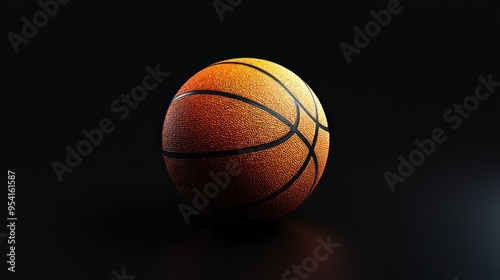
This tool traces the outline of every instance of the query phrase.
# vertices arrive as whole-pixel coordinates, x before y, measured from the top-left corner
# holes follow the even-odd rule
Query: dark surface
[[[8,272],[6,279],[117,279],[112,272],[124,269],[136,279],[281,279],[283,272],[313,254],[318,236],[342,244],[308,279],[463,279],[485,280],[500,279],[500,140],[499,89],[454,131],[442,118],[445,111],[474,93],[480,75],[499,81],[498,8],[489,1],[402,1],[404,8],[348,65],[339,47],[341,41],[352,44],[355,26],[363,27],[372,17],[369,11],[383,9],[388,1],[337,1],[331,5],[303,1],[274,3],[245,0],[220,21],[210,1],[144,1],[70,1],[16,54],[4,36],[4,106],[6,110],[3,135],[7,169],[17,172],[16,274]],[[308,200],[292,214],[278,221],[264,224],[230,225],[217,223],[201,215],[186,226],[176,206],[185,201],[172,184],[161,155],[161,127],[168,104],[180,86],[197,71],[216,61],[234,57],[257,57],[277,62],[296,73],[311,86],[325,109],[332,134],[329,160],[323,178]],[[52,161],[64,162],[66,144],[73,147],[84,138],[80,130],[96,128],[102,118],[110,118],[116,127],[60,184],[51,166]],[[396,171],[400,154],[406,157],[416,147],[412,140],[427,138],[440,126],[449,137],[393,193],[384,178],[384,171]],[[110,110],[111,102],[141,83],[147,65],[156,66],[171,74],[122,120]],[[3,10],[7,32],[20,33],[23,15],[29,18],[40,9],[35,1],[8,1]],[[5,238],[1,241],[2,260],[7,252]],[[7,264],[2,261],[1,270],[7,272]]]

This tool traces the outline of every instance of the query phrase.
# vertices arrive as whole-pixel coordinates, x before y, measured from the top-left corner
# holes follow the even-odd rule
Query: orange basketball
[[[226,220],[273,220],[288,214],[302,204],[316,187],[326,165],[329,147],[329,132],[325,114],[319,101],[309,86],[291,71],[273,62],[252,58],[234,58],[214,63],[195,74],[181,87],[169,105],[164,121],[162,135],[162,146],[165,164],[174,183],[183,196],[187,198],[195,208],[215,218]]]

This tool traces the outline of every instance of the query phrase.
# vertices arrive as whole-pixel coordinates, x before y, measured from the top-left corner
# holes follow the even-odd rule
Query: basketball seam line
[[[222,62],[215,63],[209,66],[213,66],[221,64],[233,64],[246,66],[254,69],[266,75],[278,83],[281,87],[287,91],[294,101],[297,106],[297,104],[302,108],[315,124],[315,134],[313,138],[313,142],[309,143],[306,138],[302,140],[310,150],[313,153],[312,156],[315,166],[315,177],[313,183],[313,187],[316,181],[318,173],[318,165],[317,156],[314,151],[315,145],[316,140],[317,142],[318,128],[320,127],[325,131],[329,132],[329,128],[323,125],[319,122],[319,116],[317,104],[312,92],[312,91],[307,83],[301,79],[300,79],[307,88],[309,92],[314,105],[315,111],[315,117],[312,116],[305,107],[295,96],[289,88],[275,76],[267,71],[257,66],[250,64],[242,62],[230,61]],[[297,131],[299,131],[298,126],[297,127]]]
[[[272,115],[290,128],[290,130],[283,136],[273,141],[266,143],[243,148],[219,151],[197,152],[191,153],[171,152],[163,150],[163,155],[171,158],[186,159],[209,158],[214,158],[248,153],[262,150],[273,147],[282,143],[289,139],[295,132],[294,128],[297,129],[300,118],[299,110],[297,104],[295,104],[296,110],[296,119],[294,125],[287,125],[288,120],[283,116],[275,111],[255,101],[233,94],[221,91],[207,90],[196,90],[192,91],[186,92],[176,97],[172,102],[181,98],[192,95],[199,94],[215,95],[235,99],[254,106]]]
[[[270,200],[276,197],[284,192],[289,189],[289,187],[295,183],[297,179],[301,176],[308,165],[310,160],[314,153],[310,150],[304,161],[302,165],[293,177],[285,184],[280,188],[271,194],[258,200],[248,203],[240,205],[227,207],[213,207],[207,206],[206,209],[213,210],[224,211],[233,210],[237,210],[254,206]]]
[[[309,150],[308,154],[303,164],[292,178],[284,185],[279,189],[268,196],[265,197],[253,202],[245,204],[234,206],[219,208],[207,206],[206,209],[224,211],[245,208],[251,207],[271,199],[286,191],[302,174],[308,164],[311,157],[316,156],[311,145],[303,134],[297,129],[300,122],[300,113],[299,106],[294,99],[294,103],[296,108],[296,118],[294,124],[293,124],[283,116],[273,110],[254,101],[237,95],[221,91],[207,90],[196,90],[198,91],[186,92],[181,94],[173,99],[177,100],[184,97],[195,94],[208,94],[224,96],[245,102],[267,111],[267,110],[286,125],[289,126],[290,130],[299,137]],[[165,156],[169,152],[163,151]]]
[[[316,180],[318,179],[319,167],[319,165],[315,151],[315,147],[319,133],[319,126],[316,122],[315,133],[312,144],[311,143],[312,149],[312,151],[309,151],[314,154],[313,161],[314,159],[315,169],[315,174],[313,182],[313,184],[310,189],[306,198],[305,199],[310,195],[313,189],[316,184]],[[318,107],[312,91],[309,86],[304,80],[303,82],[306,86],[308,89],[314,105],[316,117],[317,120],[319,116],[318,110]]]
[[[248,64],[248,63],[232,61],[225,61],[221,62],[220,62],[209,65],[208,67],[210,67],[223,64],[232,64],[243,65],[254,69],[268,76],[280,84],[288,93],[299,105],[305,111],[307,115],[317,123],[320,127],[321,128],[326,131],[329,132],[329,128],[326,126],[320,123],[319,120],[315,120],[315,119],[312,115],[305,107],[287,87],[276,77],[270,73],[263,69],[254,65]]]
[[[298,130],[298,124],[294,129],[298,136],[307,147],[309,151],[307,156],[302,165],[293,177],[284,185],[279,189],[268,196],[252,202],[240,205],[227,207],[213,207],[207,206],[206,208],[210,210],[217,210],[222,211],[233,210],[251,207],[272,199],[289,189],[302,174],[307,167],[311,158],[313,158],[315,169],[315,178],[313,181],[313,187],[315,184],[318,172],[318,164],[317,157],[314,150],[318,135],[319,129],[320,124],[318,120],[314,118],[309,114],[308,116],[315,122],[315,134],[313,140],[313,144],[309,143],[305,136]],[[272,79],[276,81],[288,92],[293,96],[290,90],[278,79],[271,74],[266,72]],[[316,115],[318,115],[316,103],[313,97],[311,96],[315,105]],[[300,106],[300,103],[297,99],[293,98],[295,104]],[[265,71],[255,66],[251,66],[259,71]],[[302,81],[308,88],[310,93],[312,94],[312,92],[306,83]],[[312,186],[308,193],[308,197],[312,190]],[[307,114],[307,110],[304,107],[303,109]],[[300,115],[296,116],[300,119]]]

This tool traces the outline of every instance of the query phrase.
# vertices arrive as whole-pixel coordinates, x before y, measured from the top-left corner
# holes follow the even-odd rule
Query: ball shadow
[[[314,258],[315,249],[320,245],[317,239],[327,240],[329,235],[331,242],[341,244],[324,261],[317,261],[317,267],[308,272],[302,268],[303,276],[310,280],[357,279],[354,267],[353,252],[349,252],[349,242],[340,235],[310,224],[288,218],[273,222],[244,224],[211,223],[199,228],[191,234],[179,240],[176,245],[168,254],[164,263],[165,268],[164,279],[263,279],[288,279],[292,280],[303,279],[293,272],[293,265],[302,266],[306,258]],[[325,249],[320,249],[321,254],[326,254]],[[291,270],[288,274],[284,276],[286,270]]]

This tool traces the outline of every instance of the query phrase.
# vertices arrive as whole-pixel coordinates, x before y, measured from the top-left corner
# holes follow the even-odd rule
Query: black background
[[[312,254],[319,236],[342,244],[308,279],[500,279],[500,160],[499,89],[454,131],[443,119],[443,112],[473,93],[479,77],[493,73],[493,80],[499,80],[499,9],[489,1],[401,1],[404,8],[348,65],[339,47],[340,41],[353,44],[354,26],[362,27],[372,19],[370,11],[385,8],[388,1],[272,1],[244,1],[220,20],[211,1],[144,1],[70,1],[15,55],[6,36],[3,41],[5,68],[3,91],[5,113],[3,137],[7,168],[16,172],[17,183],[16,198],[16,273],[7,273],[7,264],[2,260],[2,271],[11,279],[113,279],[113,270],[135,276],[135,280],[160,279],[280,279],[283,272]],[[331,133],[330,156],[324,176],[311,196],[300,208],[281,220],[261,225],[228,225],[217,223],[200,214],[186,226],[176,206],[185,200],[174,187],[161,157],[161,128],[168,104],[181,85],[195,73],[213,62],[234,57],[255,57],[274,61],[293,71],[312,87],[326,111]],[[415,147],[412,140],[427,138],[435,127],[443,127],[449,138],[403,183],[398,183],[393,194],[382,176],[386,170],[396,172],[399,154],[406,157]],[[66,145],[73,147],[84,138],[80,130],[97,128],[102,118],[111,118],[116,127],[60,184],[51,166],[52,161],[64,162]],[[109,109],[112,102],[141,82],[147,65],[172,73],[123,121]],[[23,15],[30,19],[40,8],[35,1],[8,1],[2,6],[7,32],[21,33]],[[7,254],[6,239],[1,240],[1,260]]]

